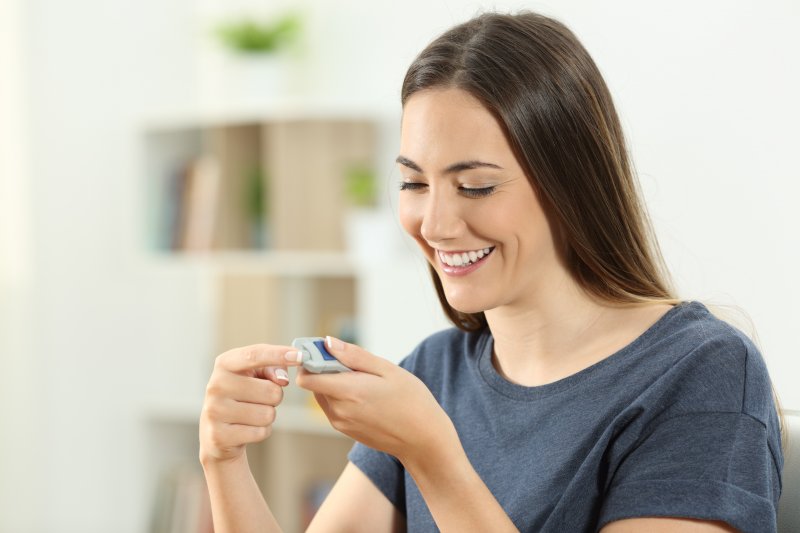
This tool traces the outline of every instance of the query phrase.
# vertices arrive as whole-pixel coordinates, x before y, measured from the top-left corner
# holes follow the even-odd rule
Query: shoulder
[[[681,303],[678,308],[673,310],[675,315],[663,325],[663,338],[674,343],[688,355],[694,349],[708,350],[741,355],[748,344],[752,345],[752,341],[742,332],[727,322],[715,316],[701,301],[687,301]]]
[[[683,304],[684,308],[667,325],[659,349],[669,359],[672,366],[663,376],[665,383],[674,385],[681,393],[676,402],[691,402],[685,408],[693,410],[740,412],[751,416],[766,424],[773,409],[771,385],[766,365],[759,349],[747,335],[737,328],[712,314],[703,303],[692,301]]]
[[[625,518],[662,516],[697,517],[724,521],[742,530],[769,530],[764,524],[774,523],[775,507],[780,490],[780,470],[782,462],[779,425],[766,365],[755,343],[740,330],[714,315],[701,302],[685,302],[660,324],[658,334],[653,334],[633,368],[644,386],[633,393],[635,397],[610,427],[613,437],[608,449],[610,479],[603,505],[601,525]],[[624,373],[622,382],[636,379]],[[630,523],[631,527],[646,527],[645,523]]]

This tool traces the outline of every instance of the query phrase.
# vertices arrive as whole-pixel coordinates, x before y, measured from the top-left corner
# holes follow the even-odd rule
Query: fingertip
[[[340,351],[344,350],[345,346],[344,342],[336,338],[329,335],[330,336],[326,336],[326,345],[330,350]]]
[[[286,370],[282,368],[279,368],[275,370],[275,376],[276,380],[283,382],[284,385],[288,385],[290,380],[288,374]]]
[[[288,364],[297,365],[301,363],[303,359],[303,353],[300,351],[294,349],[289,351],[284,354],[284,358]]]

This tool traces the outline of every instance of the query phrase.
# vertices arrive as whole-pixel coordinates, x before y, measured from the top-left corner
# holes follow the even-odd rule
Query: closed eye
[[[463,186],[459,187],[459,191],[465,196],[471,198],[480,198],[485,197],[491,195],[495,191],[496,187],[492,186],[479,188],[468,188]]]
[[[470,198],[481,198],[486,197],[494,193],[496,189],[496,186],[492,186],[476,188],[460,186],[458,190],[464,196]],[[404,191],[408,190],[413,191],[419,191],[429,186],[425,183],[421,182],[400,182],[400,190]]]
[[[400,191],[411,190],[420,190],[428,186],[426,183],[416,182],[400,182]]]

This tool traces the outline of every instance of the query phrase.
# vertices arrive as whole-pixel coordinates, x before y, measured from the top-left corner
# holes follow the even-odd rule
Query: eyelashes
[[[472,198],[480,198],[485,197],[490,195],[495,192],[496,186],[488,186],[490,187],[474,188],[469,188],[459,187],[459,191],[465,196]]]
[[[495,192],[496,186],[483,187],[479,188],[468,188],[463,186],[458,189],[460,194],[469,198],[481,198],[489,196]],[[426,183],[416,182],[401,182],[399,187],[401,191],[419,191],[424,189],[428,186]]]
[[[427,184],[415,182],[400,182],[400,191],[411,190],[418,190],[422,189],[427,186]]]

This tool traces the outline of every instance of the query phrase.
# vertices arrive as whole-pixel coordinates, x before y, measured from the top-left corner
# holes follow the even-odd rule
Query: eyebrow
[[[490,168],[502,170],[502,167],[492,163],[475,160],[469,160],[452,164],[445,168],[444,173],[449,174],[459,172],[465,170],[469,170],[479,168]],[[401,155],[397,157],[396,162],[423,174],[423,170],[414,162]]]

